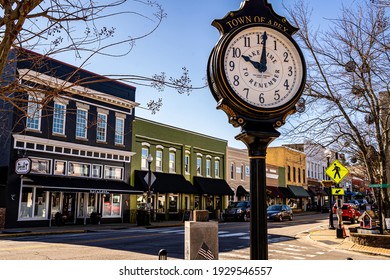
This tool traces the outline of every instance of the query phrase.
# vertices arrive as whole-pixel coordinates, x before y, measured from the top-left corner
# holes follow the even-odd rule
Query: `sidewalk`
[[[22,236],[43,235],[61,234],[68,233],[80,233],[112,229],[121,230],[119,229],[140,228],[135,224],[126,224],[121,223],[117,224],[103,224],[93,225],[89,224],[85,225],[67,225],[63,226],[41,227],[26,228],[8,229],[0,230],[0,239],[16,237]],[[345,225],[347,238],[337,238],[336,234],[336,230],[331,230],[324,226],[306,233],[301,236],[296,237],[299,238],[308,238],[325,246],[329,246],[335,249],[356,251],[359,252],[390,257],[390,249],[379,248],[375,247],[359,245],[352,242],[349,237],[349,227],[358,225]],[[163,222],[159,222],[153,223],[149,226],[142,226],[145,228],[156,228],[167,227],[182,226],[185,224],[181,221],[165,221]]]
[[[319,228],[318,230],[314,230],[308,233],[308,238],[316,242],[318,242],[324,245],[330,246],[336,249],[353,251],[375,255],[379,255],[383,256],[390,257],[390,249],[360,245],[352,242],[349,237],[350,236],[349,227],[354,227],[358,225],[345,225],[346,233],[346,238],[337,238],[336,230],[332,230],[327,228]]]

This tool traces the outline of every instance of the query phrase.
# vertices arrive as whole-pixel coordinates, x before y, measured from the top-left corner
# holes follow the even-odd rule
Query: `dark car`
[[[278,221],[282,221],[285,219],[287,219],[291,221],[293,220],[293,212],[291,208],[289,206],[285,205],[272,205],[267,208],[267,219],[270,220]]]
[[[223,216],[224,220],[231,220],[244,221],[248,220],[248,216],[247,213],[250,209],[250,205],[249,201],[241,201],[236,203],[231,205],[231,206],[224,210]]]

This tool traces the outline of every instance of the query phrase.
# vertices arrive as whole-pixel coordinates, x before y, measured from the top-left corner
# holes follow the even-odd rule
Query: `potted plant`
[[[90,215],[91,224],[100,224],[101,216],[102,215],[96,212],[92,212]]]

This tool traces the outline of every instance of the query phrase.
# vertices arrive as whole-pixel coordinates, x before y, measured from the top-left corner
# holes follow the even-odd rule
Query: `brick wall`
[[[376,247],[390,249],[390,235],[370,234],[365,234],[351,233],[350,236],[351,240],[355,243],[362,245]]]

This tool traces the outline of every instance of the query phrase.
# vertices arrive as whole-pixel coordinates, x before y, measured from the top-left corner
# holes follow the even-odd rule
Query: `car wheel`
[[[289,221],[292,221],[293,219],[293,215],[289,216]]]

